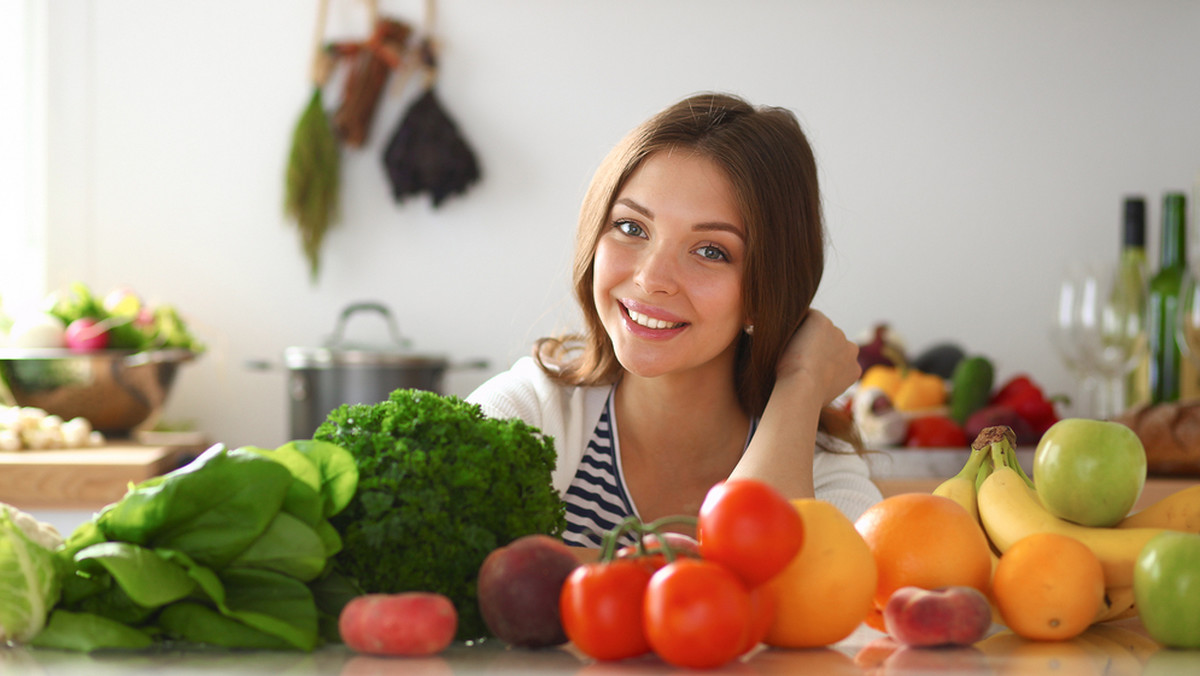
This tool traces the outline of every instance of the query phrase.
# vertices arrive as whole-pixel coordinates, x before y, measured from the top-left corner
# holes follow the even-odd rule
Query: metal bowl
[[[111,437],[127,437],[136,426],[150,427],[156,422],[172,386],[179,365],[195,358],[197,354],[189,350],[173,349],[136,352],[129,350],[104,350],[88,353],[77,353],[64,349],[6,349],[0,349],[0,383],[7,392],[0,392],[14,405],[40,408],[65,420],[80,416],[91,422],[93,428]]]

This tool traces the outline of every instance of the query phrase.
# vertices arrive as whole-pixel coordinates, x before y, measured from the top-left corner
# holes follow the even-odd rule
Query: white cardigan
[[[468,401],[480,405],[485,415],[500,419],[518,418],[554,438],[558,457],[552,478],[553,487],[563,495],[574,477],[589,439],[599,419],[611,386],[583,387],[563,386],[550,379],[530,356],[517,361],[512,368],[489,379],[467,397]],[[868,465],[843,441],[819,431],[817,451],[814,456],[815,497],[833,504],[852,521],[882,498],[878,488],[871,480]],[[827,447],[851,452],[829,452]]]

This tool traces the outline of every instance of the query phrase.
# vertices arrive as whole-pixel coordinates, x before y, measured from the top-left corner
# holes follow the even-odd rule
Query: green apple
[[[1200,535],[1179,531],[1164,531],[1150,540],[1139,553],[1134,570],[1134,593],[1136,606],[1147,633],[1158,642],[1173,648],[1200,649]]]
[[[1147,468],[1145,450],[1138,436],[1127,426],[1114,422],[1081,418],[1067,418],[1056,423],[1045,432],[1035,451],[1032,476],[1039,498],[1048,511],[1061,518],[1086,526],[1112,526],[1126,516],[1139,498],[1145,483]]]

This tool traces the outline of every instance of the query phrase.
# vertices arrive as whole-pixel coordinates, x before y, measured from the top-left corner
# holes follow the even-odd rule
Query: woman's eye
[[[641,226],[632,221],[626,220],[617,220],[613,226],[625,234],[635,237],[645,237],[645,233]]]
[[[712,245],[705,245],[696,250],[698,254],[707,260],[714,261],[728,261],[729,259],[728,255],[720,248]]]

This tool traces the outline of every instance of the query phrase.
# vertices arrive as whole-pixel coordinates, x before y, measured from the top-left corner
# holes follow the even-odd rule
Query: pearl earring
[[[744,333],[749,336],[752,336],[754,331],[754,324],[746,324],[743,329]]]

